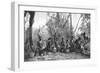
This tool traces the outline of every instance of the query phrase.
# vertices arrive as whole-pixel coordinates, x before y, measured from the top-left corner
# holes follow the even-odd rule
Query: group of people
[[[67,39],[65,40],[62,36],[61,41],[57,41],[57,40],[53,38],[49,38],[48,40],[42,40],[40,37],[35,46],[32,45],[28,47],[26,47],[26,48],[28,51],[30,47],[31,50],[30,50],[33,54],[34,52],[34,57],[37,56],[41,56],[49,54],[50,52],[53,53],[59,52],[62,53],[66,53],[75,52],[87,55],[90,55],[89,51],[90,53],[90,38],[86,37],[84,32],[83,34],[81,34],[76,40],[74,37],[71,39]],[[89,53],[86,53],[87,52]]]
[[[57,41],[57,40],[53,38],[49,38],[48,40],[44,41],[40,39],[39,40],[38,42],[37,40],[37,47],[34,51],[36,57],[37,53],[39,56],[47,54],[50,52],[55,53],[56,52],[67,53],[72,52],[76,52],[83,53],[84,50],[87,50],[87,52],[90,48],[86,46],[90,41],[88,37],[85,36],[85,33],[82,33],[84,34],[80,34],[82,35],[76,39],[74,38],[70,39],[66,39],[66,41],[62,36],[61,41]],[[90,46],[89,44],[88,46]],[[34,47],[33,48],[34,50]]]

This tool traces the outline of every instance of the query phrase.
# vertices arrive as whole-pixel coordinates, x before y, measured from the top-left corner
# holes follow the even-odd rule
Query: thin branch
[[[76,25],[76,27],[74,31],[74,34],[76,32],[79,22],[82,16],[81,15]]]
[[[70,14],[69,14],[64,24],[63,23],[63,28],[68,21],[68,17],[69,19]]]

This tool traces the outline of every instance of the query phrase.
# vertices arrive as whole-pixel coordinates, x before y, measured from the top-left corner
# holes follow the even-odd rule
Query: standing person
[[[64,52],[65,45],[64,42],[64,38],[62,36],[61,45],[61,52]]]
[[[66,40],[65,51],[65,53],[68,53],[69,52],[69,48],[70,46],[68,40]]]
[[[47,53],[52,51],[50,50],[51,48],[51,39],[50,37],[47,41],[47,43],[46,47]]]

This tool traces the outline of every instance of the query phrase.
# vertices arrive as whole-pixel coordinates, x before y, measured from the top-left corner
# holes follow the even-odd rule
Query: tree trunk
[[[70,43],[71,43],[73,35],[72,24],[72,16],[70,12]]]
[[[29,29],[30,35],[29,33],[30,38],[29,36],[30,46],[32,50],[32,24],[33,26],[35,12],[31,11],[29,11],[30,15],[30,18],[29,22],[30,24]]]

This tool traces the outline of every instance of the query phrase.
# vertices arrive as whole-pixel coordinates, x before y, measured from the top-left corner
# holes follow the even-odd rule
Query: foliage
[[[30,53],[34,53],[34,56],[38,56],[38,55],[40,56],[46,53],[47,54],[49,52],[59,52],[63,53],[76,52],[86,55],[90,56],[90,14],[81,14],[81,15],[78,21],[77,25],[75,29],[75,31],[73,31],[72,20],[72,14],[70,13],[59,13],[57,12],[53,13],[49,13],[48,11],[48,16],[50,17],[49,21],[46,24],[46,25],[38,29],[33,29],[29,27],[25,30],[24,35],[25,36],[24,43],[25,47],[24,45],[25,52],[24,53],[26,58],[29,57],[31,57],[32,54]],[[80,30],[82,33],[77,35],[77,36],[74,35],[76,34],[74,34],[76,30],[76,29]],[[82,25],[78,28],[77,27],[79,24],[79,21],[83,22],[79,25]],[[28,22],[30,25],[29,21]],[[32,44],[31,42],[32,40]],[[28,16],[27,17],[28,19]]]
[[[80,26],[79,30],[86,33],[86,37],[87,35],[90,39],[90,14],[83,14],[83,17],[81,27]]]

